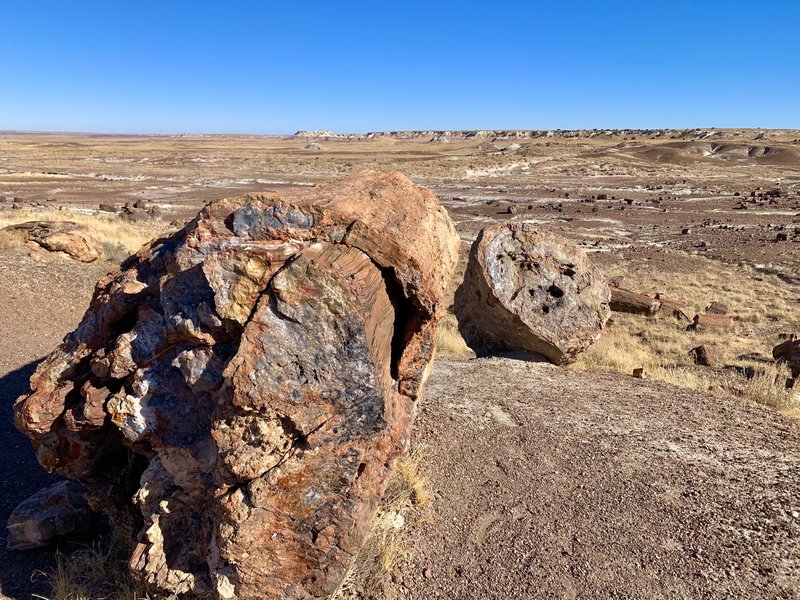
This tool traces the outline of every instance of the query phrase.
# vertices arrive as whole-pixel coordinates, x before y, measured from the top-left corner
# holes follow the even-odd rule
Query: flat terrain
[[[50,480],[36,463],[30,445],[10,424],[11,404],[25,388],[34,364],[79,322],[98,278],[115,267],[122,254],[108,241],[118,237],[128,249],[145,235],[182,223],[212,198],[245,192],[312,186],[319,181],[362,168],[401,170],[435,191],[452,216],[463,239],[462,256],[481,227],[499,220],[532,220],[579,242],[607,275],[622,275],[634,290],[681,298],[694,314],[716,299],[731,305],[734,327],[729,331],[694,335],[673,319],[615,315],[609,342],[573,370],[509,359],[472,360],[456,345],[446,346],[434,368],[416,430],[434,496],[432,521],[413,523],[413,558],[389,591],[408,598],[800,598],[800,422],[754,402],[746,369],[772,368],[771,349],[784,335],[800,331],[800,131],[689,130],[658,132],[558,132],[523,138],[512,134],[385,136],[327,139],[214,136],[136,137],[0,133],[0,225],[37,218],[98,219],[108,258],[84,265],[59,255],[28,251],[16,237],[0,237],[0,441],[5,453],[0,469],[0,519],[3,523],[16,504]],[[26,598],[47,590],[30,574],[53,563],[53,550],[8,554],[0,538],[0,598]],[[158,207],[162,217],[137,225],[98,208],[137,202]],[[726,365],[711,370],[693,366],[685,353],[700,342],[722,347]],[[694,389],[629,378],[631,366],[642,366],[659,377]]]

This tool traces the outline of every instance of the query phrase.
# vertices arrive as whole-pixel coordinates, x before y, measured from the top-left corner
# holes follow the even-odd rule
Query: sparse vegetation
[[[130,556],[130,551],[123,536],[111,534],[100,538],[89,546],[80,546],[67,554],[57,552],[55,569],[43,574],[52,590],[47,596],[36,596],[44,600],[147,600],[151,598],[143,587],[135,582],[128,571],[127,562]]]
[[[406,521],[413,511],[417,511],[427,506],[432,501],[432,493],[428,486],[428,480],[422,467],[422,454],[416,449],[398,460],[395,473],[389,482],[384,496],[373,520],[372,527],[362,548],[354,558],[344,578],[329,600],[377,600],[383,597],[384,586],[400,562],[410,558],[410,541]]]
[[[145,243],[166,231],[166,226],[162,221],[156,220],[145,222],[131,222],[112,216],[86,211],[77,212],[64,210],[45,209],[43,210],[24,210],[0,213],[0,249],[8,249],[22,245],[26,237],[20,232],[2,230],[7,226],[35,220],[48,221],[71,221],[87,226],[93,238],[102,245],[105,257],[112,262],[119,262],[136,251]]]
[[[580,356],[573,368],[589,371],[608,371],[629,374],[636,368],[644,368],[646,376],[681,387],[740,397],[776,408],[789,414],[797,414],[799,399],[784,385],[790,374],[786,368],[773,362],[771,350],[778,341],[778,332],[800,331],[800,316],[790,308],[793,299],[791,288],[774,276],[761,274],[744,267],[745,275],[714,262],[692,276],[661,271],[644,274],[635,270],[626,274],[626,286],[648,293],[659,292],[670,298],[683,299],[688,302],[691,314],[702,312],[711,301],[721,301],[728,305],[733,319],[733,329],[722,331],[686,332],[686,322],[661,314],[651,318],[614,312],[607,337]],[[717,346],[723,354],[725,367],[713,369],[695,366],[688,350],[702,344]]]

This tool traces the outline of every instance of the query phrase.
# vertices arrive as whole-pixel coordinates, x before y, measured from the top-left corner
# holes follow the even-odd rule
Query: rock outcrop
[[[46,250],[53,252],[63,252],[76,261],[85,262],[92,262],[98,259],[102,254],[102,248],[98,242],[92,238],[87,227],[71,221],[31,221],[9,226],[4,229],[23,232],[29,242],[33,242]]]
[[[567,363],[598,339],[609,316],[609,288],[601,272],[591,265],[585,252],[562,237],[548,232],[535,225],[524,223],[506,223],[484,229],[472,245],[464,281],[456,292],[455,307],[461,333],[468,345],[479,355],[518,350],[538,354],[557,364]]]
[[[139,578],[173,595],[209,594],[218,598],[318,598],[332,593],[359,548],[396,459],[408,444],[415,406],[434,351],[435,329],[460,244],[452,222],[432,194],[400,174],[365,172],[300,192],[255,194],[214,201],[179,233],[151,242],[122,264],[122,271],[101,280],[82,323],[39,367],[31,380],[31,392],[15,404],[15,425],[30,437],[43,467],[84,483],[90,504],[139,531],[130,567]]]

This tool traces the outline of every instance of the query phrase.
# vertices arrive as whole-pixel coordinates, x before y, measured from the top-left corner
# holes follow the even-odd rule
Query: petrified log
[[[689,353],[693,358],[696,365],[712,367],[718,366],[722,361],[721,353],[719,351],[714,345],[700,345],[690,350]]]
[[[732,320],[730,316],[718,314],[696,314],[687,329],[697,331],[720,329],[728,329],[732,327]]]
[[[461,333],[468,345],[479,355],[518,350],[538,354],[557,364],[567,363],[598,339],[609,316],[609,289],[601,272],[590,264],[585,252],[562,237],[545,231],[535,225],[524,223],[507,223],[484,229],[472,245],[464,281],[456,292],[455,309]]]
[[[663,313],[665,312],[677,319],[688,322],[691,320],[687,313],[687,307],[685,303],[679,300],[667,298],[660,294],[656,294],[655,298],[659,301],[659,306],[658,310]]]
[[[36,369],[30,394],[19,399],[14,409],[17,426],[31,437],[42,466],[84,482],[90,503],[139,530],[131,568],[143,580],[173,594],[210,594],[219,598],[311,598],[327,596],[336,587],[361,543],[397,457],[408,443],[414,408],[434,350],[435,328],[460,244],[452,223],[433,195],[401,175],[366,172],[298,193],[249,195],[212,202],[182,230],[168,238],[151,242],[122,265],[122,272],[102,279],[81,325]]]
[[[7,546],[8,550],[25,550],[40,547],[59,536],[85,532],[95,524],[95,517],[84,497],[80,484],[66,480],[62,480],[38,491],[19,505],[10,515],[7,527],[8,531]]]
[[[786,363],[790,369],[794,378],[800,377],[800,339],[791,339],[776,345],[772,351],[773,357],[776,361]]]
[[[729,311],[729,307],[725,304],[717,301],[713,301],[706,309],[705,313],[711,314],[726,315]]]
[[[617,287],[611,287],[611,294],[610,307],[612,311],[644,315],[652,315],[656,313],[661,305],[660,301],[649,296],[626,289]]]
[[[88,228],[75,222],[67,221],[32,221],[9,226],[4,229],[19,231],[24,233],[28,241],[32,242],[49,251],[56,252],[63,252],[75,260],[82,262],[92,262],[98,259],[102,254],[102,249],[99,243],[91,237]]]

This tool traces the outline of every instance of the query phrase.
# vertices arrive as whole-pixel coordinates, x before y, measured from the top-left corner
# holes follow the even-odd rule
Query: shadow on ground
[[[10,552],[6,550],[6,522],[13,509],[23,500],[39,489],[57,480],[56,476],[47,474],[37,462],[30,441],[13,427],[12,410],[15,399],[27,390],[29,379],[39,361],[35,361],[8,373],[0,379],[0,448],[2,452],[0,465],[0,544],[0,598],[30,599],[32,594],[46,594],[47,587],[43,577],[36,572],[46,570],[54,566],[54,548],[50,547],[22,552]]]

